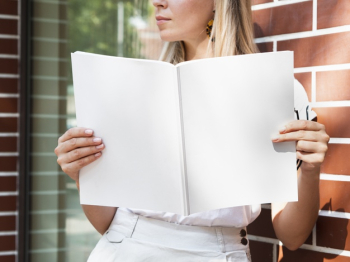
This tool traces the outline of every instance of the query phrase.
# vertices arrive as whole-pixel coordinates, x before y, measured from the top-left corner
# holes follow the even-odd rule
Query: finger
[[[308,141],[312,141],[316,142],[319,141],[323,141],[324,137],[322,136],[324,135],[319,132],[311,131],[299,130],[301,131],[297,131],[283,134],[277,134],[275,135],[271,138],[273,142],[277,142],[296,141],[303,140]]]
[[[98,152],[98,153],[91,155],[85,157],[71,163],[68,163],[62,166],[62,171],[64,172],[68,175],[74,180],[77,181],[79,177],[79,170],[83,167],[93,162],[102,156],[102,152]]]
[[[282,134],[296,131],[303,130],[312,131],[316,131],[325,130],[324,124],[323,126],[322,124],[312,121],[304,120],[295,120],[290,122],[280,129],[279,132]]]
[[[296,150],[299,151],[310,153],[324,153],[327,151],[327,147],[325,144],[317,142],[313,142],[301,140],[297,142],[296,146]]]
[[[316,165],[320,165],[324,160],[325,155],[322,153],[311,153],[307,152],[297,151],[296,153],[297,159],[299,159],[303,161],[304,162]]]
[[[55,150],[56,155],[62,154],[63,153],[67,153],[77,148],[79,148],[86,147],[94,145],[98,145],[102,143],[102,139],[97,137],[90,137],[86,138],[82,137],[83,138],[72,138],[62,143],[57,146],[57,150]]]
[[[91,146],[82,148],[78,148],[71,151],[59,157],[57,161],[60,166],[73,162],[90,155],[93,155],[101,151],[105,148],[105,144],[101,144],[97,146]]]
[[[93,134],[93,130],[87,128],[79,127],[75,127],[66,131],[58,140],[58,142],[59,144],[64,142],[72,138],[83,137],[88,137],[92,135]]]

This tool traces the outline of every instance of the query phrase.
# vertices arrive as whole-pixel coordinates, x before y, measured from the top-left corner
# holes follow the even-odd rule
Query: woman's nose
[[[167,0],[152,0],[153,5],[156,7],[161,7],[166,8],[167,6]]]

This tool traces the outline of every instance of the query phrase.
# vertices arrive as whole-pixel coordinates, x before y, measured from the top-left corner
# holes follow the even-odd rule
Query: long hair
[[[251,6],[251,0],[217,0],[215,6],[215,13],[213,26],[207,49],[207,56],[211,53],[213,57],[230,56],[235,55],[256,53],[259,52],[254,40]],[[185,61],[185,52],[184,43],[181,41],[176,41],[174,42],[167,42],[165,43],[161,54],[159,60],[168,62],[175,64]],[[211,40],[215,37],[215,41]]]

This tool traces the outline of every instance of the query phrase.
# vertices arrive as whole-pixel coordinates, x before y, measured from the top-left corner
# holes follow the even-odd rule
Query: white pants
[[[141,216],[122,210],[118,210],[109,228],[99,241],[89,257],[88,262],[130,262],[149,261],[184,262],[188,261],[193,262],[222,262],[226,261],[245,262],[251,261],[249,247],[245,228],[223,227],[212,227],[190,226],[176,224]]]

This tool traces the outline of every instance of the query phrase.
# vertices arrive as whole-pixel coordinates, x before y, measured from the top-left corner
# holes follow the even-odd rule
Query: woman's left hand
[[[323,163],[328,146],[327,146],[330,138],[326,132],[324,125],[313,121],[303,120],[296,120],[289,123],[283,128],[279,130],[279,134],[272,137],[272,141],[275,142],[296,141],[296,154],[297,158],[303,161],[301,168],[303,172],[301,173],[311,172],[319,170],[321,164]]]

